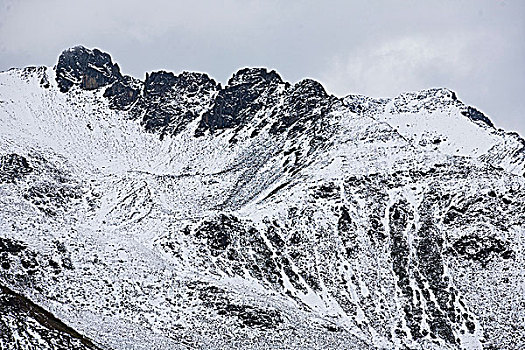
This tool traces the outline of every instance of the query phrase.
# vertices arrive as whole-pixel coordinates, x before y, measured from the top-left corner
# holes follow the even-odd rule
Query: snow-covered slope
[[[122,349],[211,348],[314,348],[517,349],[525,346],[524,238],[525,232],[525,143],[518,135],[495,129],[489,119],[445,89],[431,89],[383,100],[354,95],[340,99],[329,95],[316,81],[304,80],[293,85],[283,81],[276,72],[260,68],[242,68],[223,87],[202,73],[148,73],[144,82],[121,75],[119,67],[103,52],[77,47],[63,52],[55,68],[35,67],[0,72],[0,284],[49,311],[102,348]],[[13,332],[0,335],[0,344],[13,344],[14,348],[31,348],[33,332],[25,332],[20,343]]]

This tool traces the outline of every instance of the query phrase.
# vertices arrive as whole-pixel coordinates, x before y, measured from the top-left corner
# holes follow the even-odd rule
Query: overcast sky
[[[176,72],[191,70],[207,72],[218,81],[225,82],[234,71],[244,66],[266,66],[277,70],[285,80],[293,82],[308,77],[321,81],[329,92],[342,96],[353,92],[378,97],[391,97],[403,92],[432,87],[447,87],[457,92],[459,98],[488,114],[498,127],[518,131],[525,137],[525,0],[405,0],[321,1],[275,0],[183,1],[131,0],[121,1],[99,0],[82,1],[60,0],[0,0],[0,70],[31,65],[54,65],[60,52],[66,48],[80,44],[108,51],[126,73],[142,79],[146,71],[164,69]]]

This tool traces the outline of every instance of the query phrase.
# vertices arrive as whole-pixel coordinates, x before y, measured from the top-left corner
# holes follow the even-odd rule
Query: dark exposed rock
[[[221,307],[219,307],[219,314],[225,313],[223,314],[232,315],[238,317],[245,326],[250,327],[276,328],[282,321],[279,311],[274,309],[263,309],[251,306],[228,304]]]
[[[295,84],[287,90],[285,100],[282,108],[274,111],[272,119],[277,120],[271,127],[270,132],[276,134],[284,131],[294,125],[293,131],[300,132],[306,128],[305,123],[322,117],[327,113],[330,102],[333,97],[330,97],[320,83],[310,79],[305,79]]]
[[[244,124],[248,121],[253,118],[258,111],[271,105],[271,101],[275,100],[278,87],[283,82],[279,75],[274,71],[269,71],[264,68],[245,68],[234,74],[224,89],[220,90],[210,110],[203,115],[196,132],[196,136],[202,136],[206,130],[213,132],[220,129],[231,128]]]
[[[136,84],[131,77],[126,76],[110,85],[105,91],[103,96],[109,99],[109,103],[110,107],[114,109],[125,110],[134,103],[137,99],[139,95],[140,91],[138,88],[133,86],[138,84]]]
[[[56,80],[61,91],[66,92],[70,90],[73,86],[78,86],[83,89],[88,90],[93,90],[123,79],[118,65],[113,63],[109,54],[102,52],[97,49],[91,50],[81,46],[78,46],[73,48],[63,51],[59,58],[56,68]]]
[[[155,96],[162,95],[170,91],[175,85],[179,79],[171,72],[161,71],[156,72],[152,72],[151,74],[146,73],[146,77],[144,85],[144,96]]]
[[[493,128],[494,128],[494,125],[491,120],[482,113],[473,107],[467,105],[466,109],[461,112],[463,115],[474,121],[480,121],[484,123]]]
[[[230,87],[242,85],[253,86],[260,84],[265,85],[269,84],[273,82],[278,83],[282,83],[281,77],[273,70],[269,71],[265,68],[243,68],[235,73],[228,81],[228,86]]]
[[[235,227],[238,222],[237,218],[223,214],[220,214],[216,220],[203,222],[195,232],[195,237],[200,238],[205,238],[209,247],[212,251],[212,254],[217,255],[228,247],[231,241],[231,231],[235,229]]]
[[[50,86],[49,80],[47,74],[48,73],[43,72],[40,80],[40,84],[43,88],[48,89]]]
[[[81,46],[78,46],[73,48],[63,51],[59,58],[56,68],[56,80],[61,92],[68,92],[73,86],[77,86],[85,90],[93,90],[107,86],[103,96],[108,98],[110,108],[123,110],[128,108],[137,100],[140,90],[138,86],[139,82],[128,76],[123,76],[118,65],[112,62],[110,55],[97,49],[92,50]]]
[[[22,252],[26,247],[23,243],[18,241],[7,238],[4,238],[0,237],[0,253],[3,252],[14,254],[16,254]]]
[[[453,242],[452,247],[453,249],[448,252],[450,253],[474,261],[478,262],[484,265],[491,261],[494,257],[498,256],[504,259],[511,259],[514,255],[513,251],[509,248],[509,244],[495,237],[480,237],[476,235],[469,235],[460,238]]]
[[[416,247],[420,271],[436,298],[438,305],[434,305],[434,303],[428,303],[429,311],[433,317],[429,322],[431,333],[443,339],[451,344],[456,344],[456,339],[453,334],[452,325],[455,320],[455,309],[452,304],[451,300],[456,297],[449,287],[449,283],[444,277],[444,267],[445,261],[442,253],[444,240],[442,236],[443,233],[436,227],[432,215],[436,204],[440,199],[439,193],[434,190],[430,190],[425,197],[419,209],[420,215],[420,227],[418,233],[420,239]],[[420,278],[418,285],[423,287],[423,282]]]
[[[340,194],[340,189],[335,183],[331,182],[332,183],[324,183],[320,185],[316,188],[314,189],[313,196],[315,199],[335,199],[339,198]]]
[[[283,321],[281,314],[278,310],[272,309],[265,309],[255,306],[238,304],[231,301],[228,297],[224,290],[214,286],[206,286],[204,287],[200,287],[198,291],[200,299],[204,301],[205,305],[216,310],[219,315],[230,316],[234,316],[240,320],[242,325],[252,328],[277,328]]]
[[[425,336],[425,331],[421,326],[423,311],[420,297],[425,299],[427,318],[431,337],[440,338],[451,344],[456,344],[457,340],[454,336],[453,325],[456,320],[456,310],[452,304],[456,296],[449,286],[448,280],[444,275],[444,263],[442,253],[443,242],[440,231],[435,228],[432,219],[432,207],[437,194],[431,191],[427,194],[419,209],[420,221],[420,226],[417,232],[410,222],[414,218],[412,209],[406,201],[402,200],[392,206],[390,210],[390,231],[392,238],[391,254],[393,262],[393,269],[398,278],[398,285],[404,297],[404,310],[406,323],[413,337],[417,339]],[[405,231],[418,236],[411,244],[404,235]],[[437,305],[430,297],[430,290],[437,300]],[[413,288],[414,283],[420,289],[421,294]]]
[[[352,221],[348,210],[345,206],[341,206],[340,210],[340,214],[337,227],[339,233],[342,238],[346,246],[345,248],[345,252],[348,256],[353,258],[357,257],[357,245],[356,238],[357,240],[356,230],[356,226]]]
[[[390,219],[390,232],[392,240],[391,247],[391,254],[393,265],[393,270],[398,279],[397,284],[403,294],[405,303],[403,310],[404,310],[406,322],[413,338],[417,339],[423,337],[420,326],[421,322],[422,312],[420,305],[413,302],[413,290],[410,284],[411,273],[409,269],[410,248],[404,234],[408,227],[413,216],[413,213],[407,202],[403,200],[393,205],[390,209],[389,215]]]
[[[43,183],[36,184],[28,188],[23,195],[25,199],[31,202],[39,209],[48,215],[53,216],[57,214],[58,210],[66,208],[71,200],[79,198],[80,194],[78,189],[72,186],[46,182],[41,182]]]
[[[34,270],[38,265],[39,267],[39,263],[37,259],[37,255],[34,251],[29,251],[20,258],[21,266],[29,272]]]
[[[295,272],[292,266],[292,261],[282,253],[287,244],[284,238],[280,234],[281,228],[275,223],[269,227],[265,234],[270,243],[269,245],[258,230],[250,226],[248,222],[242,221],[231,215],[222,214],[214,218],[200,223],[194,232],[194,236],[202,242],[216,259],[215,264],[223,269],[231,271],[231,275],[242,276],[249,275],[272,286],[277,290],[281,290],[283,286],[282,275],[283,273],[294,288],[306,294],[308,292],[301,277],[312,282],[312,288],[319,288],[318,283],[314,277],[309,275],[304,271]],[[272,248],[276,250],[276,254],[272,254]]]
[[[284,247],[285,247],[286,243],[279,234],[279,229],[272,225],[268,227],[266,235],[270,241],[271,241],[273,246],[280,250]]]
[[[31,172],[32,168],[29,164],[26,158],[17,154],[12,153],[8,154],[0,155],[0,183],[5,182],[13,182],[16,180],[21,178]]]
[[[130,112],[134,118],[141,118],[141,122],[148,131],[159,132],[162,138],[166,135],[176,135],[200,115],[202,111],[207,109],[213,95],[221,86],[204,73],[184,72],[179,75],[175,75],[170,72],[161,71],[147,74],[142,93],[137,102]]]
[[[387,99],[378,99],[365,96],[361,95],[354,95],[353,94],[346,96],[343,100],[343,104],[348,107],[351,112],[362,115],[374,114],[378,114],[383,112],[385,107],[389,100]]]

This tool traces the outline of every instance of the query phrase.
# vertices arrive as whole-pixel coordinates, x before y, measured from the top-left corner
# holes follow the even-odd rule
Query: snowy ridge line
[[[495,129],[491,121],[479,111],[462,103],[451,90],[444,88],[425,89],[418,92],[403,93],[391,99],[376,99],[359,95],[349,95],[343,98],[327,95],[322,86],[316,82],[305,80],[293,85],[282,80],[274,70],[270,72],[262,68],[246,68],[235,73],[226,86],[222,87],[205,74],[184,72],[177,76],[170,72],[161,71],[147,74],[144,82],[120,74],[120,68],[112,62],[110,56],[97,50],[90,50],[80,46],[62,52],[55,72],[44,73],[41,68],[30,67],[20,71],[21,76],[36,74],[42,86],[42,81],[55,80],[62,92],[72,88],[104,90],[102,95],[108,99],[110,108],[127,112],[130,116],[125,118],[138,119],[147,130],[160,133],[162,139],[169,133],[176,135],[195,121],[198,125],[195,135],[203,135],[206,131],[214,133],[233,127],[250,128],[254,134],[266,123],[273,123],[272,130],[292,127],[292,132],[300,121],[280,121],[274,117],[282,113],[286,114],[286,92],[294,94],[296,90],[328,102],[329,109],[340,108],[335,106],[346,106],[350,112],[367,115],[385,122],[409,142],[425,147],[433,147],[446,154],[457,156],[471,156],[517,175],[525,175],[525,141],[515,133],[508,133]],[[246,112],[264,115],[262,110],[238,110],[239,106],[228,104],[237,103],[239,94],[244,91],[255,91],[242,98],[273,108],[270,120],[250,119]],[[227,107],[229,114],[226,119],[214,112],[218,107],[220,112]],[[316,110],[323,116],[328,110]],[[249,126],[257,120],[261,126]],[[71,73],[75,76],[76,81],[71,80]],[[63,76],[69,83],[61,82]],[[230,142],[236,142],[234,135]]]
[[[525,346],[522,314],[525,214],[524,142],[518,135],[497,130],[474,108],[466,106],[448,89],[429,89],[384,100],[355,95],[339,98],[329,95],[319,83],[309,79],[291,85],[266,68],[241,68],[223,87],[203,73],[152,72],[142,81],[122,75],[110,56],[100,51],[78,47],[63,52],[55,68],[28,68],[0,73],[0,283],[29,297],[105,349],[267,348],[286,349],[324,348],[343,349],[446,349],[519,348]],[[0,318],[0,330],[32,329],[33,323],[17,310],[17,324]],[[1,332],[0,344],[14,344],[21,334],[27,345],[38,341],[34,333]],[[54,335],[51,330],[43,330],[44,337]]]

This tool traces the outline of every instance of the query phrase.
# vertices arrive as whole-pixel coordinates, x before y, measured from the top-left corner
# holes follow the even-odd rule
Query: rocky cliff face
[[[100,51],[96,49],[91,50],[78,46],[65,51],[60,56],[56,68],[56,80],[61,92],[67,92],[74,86],[78,86],[82,89],[87,90],[93,90],[123,79],[119,66],[113,63],[109,54]]]
[[[32,348],[41,341],[49,349],[101,347],[111,349],[221,348],[460,349],[518,349],[525,346],[524,329],[525,142],[519,135],[497,130],[487,116],[460,101],[449,89],[430,89],[382,100],[353,94],[340,99],[327,93],[320,83],[307,79],[291,85],[274,72],[263,68],[241,68],[223,87],[204,73],[151,72],[143,81],[122,75],[108,54],[80,47],[63,52],[55,68],[27,68],[0,73],[0,278],[2,307],[0,345],[9,348]]]

